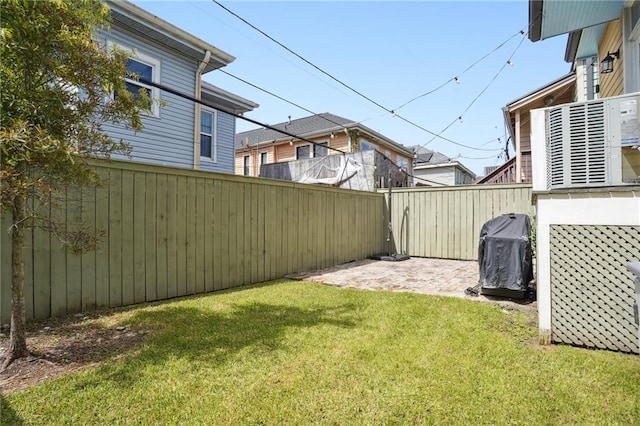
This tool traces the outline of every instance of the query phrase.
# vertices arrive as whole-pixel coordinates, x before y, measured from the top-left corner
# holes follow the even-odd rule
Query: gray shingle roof
[[[307,134],[325,131],[332,131],[347,127],[357,125],[354,121],[329,113],[324,113],[272,125],[270,126],[277,129],[281,129],[295,135],[303,136]],[[271,129],[262,128],[243,132],[236,134],[235,141],[235,145],[236,149],[242,148],[247,145],[254,145],[262,142],[275,140],[288,137],[288,135]]]
[[[414,165],[417,166],[431,165],[448,163],[453,161],[452,159],[436,151],[429,150],[429,149],[418,146],[413,147],[417,154],[417,158],[415,160]]]
[[[324,135],[334,132],[338,132],[347,129],[358,129],[374,137],[379,141],[397,151],[407,156],[412,156],[412,151],[406,147],[375,131],[363,125],[352,120],[329,113],[322,113],[311,116],[276,124],[270,126],[277,129],[286,131],[294,135],[301,137],[308,137]],[[263,128],[239,133],[235,136],[235,146],[236,150],[244,148],[248,146],[254,146],[259,143],[286,140],[291,137],[276,130]]]

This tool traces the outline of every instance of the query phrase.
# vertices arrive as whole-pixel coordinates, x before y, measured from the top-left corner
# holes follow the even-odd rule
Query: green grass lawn
[[[151,328],[143,347],[117,361],[3,397],[1,423],[50,424],[374,424],[640,424],[640,357],[564,346],[538,347],[535,318],[532,313],[506,312],[495,304],[411,294],[354,290],[301,282],[284,281],[113,313],[119,325]]]

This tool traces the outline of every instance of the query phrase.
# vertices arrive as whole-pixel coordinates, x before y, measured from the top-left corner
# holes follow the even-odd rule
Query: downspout
[[[200,121],[201,105],[197,102],[195,103],[194,136],[194,146],[193,169],[199,169],[200,163]],[[204,57],[196,72],[196,79],[195,98],[200,101],[201,98],[201,76],[211,57],[211,50],[206,50]]]

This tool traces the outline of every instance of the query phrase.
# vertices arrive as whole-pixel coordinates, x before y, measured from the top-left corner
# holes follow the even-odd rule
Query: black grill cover
[[[533,278],[532,253],[530,239],[531,226],[528,216],[523,214],[505,214],[486,222],[481,229],[478,255],[480,274],[479,282],[482,289],[504,289],[522,292],[526,291],[529,283]]]

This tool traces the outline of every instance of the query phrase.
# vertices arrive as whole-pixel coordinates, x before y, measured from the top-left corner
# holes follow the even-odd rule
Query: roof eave
[[[189,46],[194,49],[202,52],[203,56],[206,51],[210,51],[216,62],[211,62],[204,70],[205,73],[229,64],[235,60],[235,57],[200,39],[141,8],[125,0],[104,0],[110,9],[135,19],[147,27]]]
[[[424,170],[440,168],[447,167],[456,167],[461,169],[471,175],[475,177],[476,175],[465,166],[461,163],[457,161],[450,161],[452,162],[434,164],[422,165],[414,165],[413,170]]]
[[[521,97],[514,100],[506,105],[509,111],[512,112],[533,101],[547,94],[565,86],[574,83],[576,78],[575,72],[571,72],[567,74]]]
[[[566,46],[564,60],[571,63],[575,61],[582,33],[582,29],[569,33]]]
[[[203,81],[202,84],[202,92],[209,95],[220,99],[231,105],[236,113],[243,113],[254,110],[254,109],[259,107],[259,104],[229,92]]]
[[[326,128],[310,132],[298,134],[297,138],[309,138],[323,136],[325,135],[330,136],[331,134],[346,130],[358,130],[367,135],[382,142],[386,146],[405,155],[411,159],[413,156],[413,152],[402,145],[371,129],[358,123],[353,122],[335,126],[330,128]],[[284,143],[296,138],[290,136],[284,136],[277,138],[268,140],[269,143]],[[265,142],[266,141],[262,141],[257,144]],[[250,146],[256,146],[255,143]]]
[[[543,0],[529,0],[529,28],[528,35],[529,39],[533,42],[539,41],[541,38],[542,22]]]

